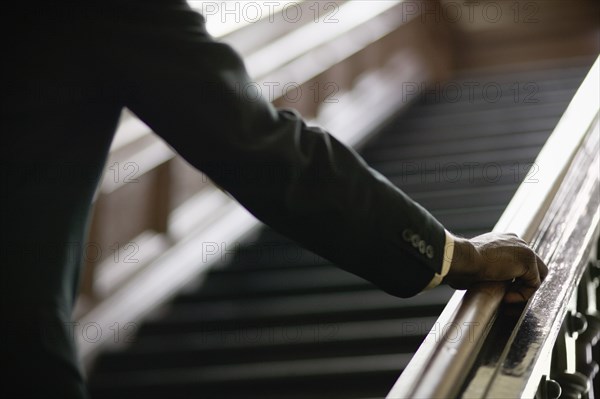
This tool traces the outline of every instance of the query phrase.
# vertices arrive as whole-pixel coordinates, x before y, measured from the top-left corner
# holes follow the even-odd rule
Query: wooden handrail
[[[534,245],[540,256],[547,260],[550,272],[543,285],[525,308],[510,337],[505,344],[492,347],[496,361],[479,365],[475,371],[475,376],[465,391],[465,397],[534,397],[543,374],[549,374],[547,367],[550,363],[551,352],[569,308],[571,300],[576,295],[581,278],[589,263],[590,256],[597,241],[600,215],[600,188],[599,184],[600,158],[599,144],[600,132],[597,118],[586,134],[586,140],[574,161],[542,223],[534,241]]]
[[[580,162],[581,157],[586,158],[584,171],[589,171],[583,184],[584,199],[577,197],[580,206],[570,217],[570,223],[581,222],[580,217],[588,218],[574,242],[568,244],[575,248],[570,258],[560,260],[577,263],[577,267],[569,272],[564,265],[559,269],[568,274],[569,279],[564,288],[571,291],[577,286],[573,283],[581,274],[581,246],[588,250],[588,244],[598,225],[598,158],[588,155],[590,145],[597,153],[598,115],[600,107],[598,93],[600,70],[600,57],[595,63],[548,141],[534,163],[539,181],[535,184],[522,184],[494,229],[497,232],[514,232],[534,244],[534,248],[540,252],[545,262],[550,264],[551,272],[545,283],[528,304],[523,317],[533,317],[544,301],[552,282],[561,277],[552,274],[558,266],[554,264],[551,251],[542,249],[549,241],[540,241],[540,234],[549,228],[546,217],[558,207],[565,207],[565,202],[569,197],[556,194],[561,186],[563,190],[572,189],[573,181],[563,181],[569,169],[571,176],[582,173]],[[458,397],[494,319],[505,290],[504,284],[486,284],[476,289],[456,292],[436,322],[437,331],[442,331],[442,335],[429,334],[388,395],[387,399],[406,398],[437,398]],[[523,394],[526,390],[525,384],[534,379],[531,373],[524,373],[520,384],[513,384],[513,393]],[[553,308],[560,308],[556,318],[564,314],[566,303],[562,308],[558,302],[570,297],[570,292],[565,292],[560,296],[554,296]],[[505,394],[497,384],[489,388],[487,384],[482,393],[506,397],[517,397]],[[541,331],[537,339],[543,343],[552,341],[552,331]],[[558,318],[549,319],[549,329],[555,328]],[[542,353],[536,352],[531,360],[537,360]],[[566,239],[568,234],[563,232]]]

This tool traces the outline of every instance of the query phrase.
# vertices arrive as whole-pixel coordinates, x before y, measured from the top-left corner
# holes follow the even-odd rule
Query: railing
[[[457,291],[437,320],[435,329],[425,340],[388,395],[388,399],[396,398],[501,397],[534,397],[542,380],[549,379],[551,352],[590,257],[598,236],[600,198],[599,173],[599,108],[600,66],[598,58],[591,70],[531,169],[528,181],[536,183],[523,183],[494,229],[498,232],[515,232],[530,242],[551,270],[547,278],[510,327],[503,340],[490,332],[506,326],[507,312],[499,308],[505,289],[505,284],[489,284],[467,291]],[[486,349],[485,357],[481,353],[482,348]],[[486,341],[491,333],[493,340]]]

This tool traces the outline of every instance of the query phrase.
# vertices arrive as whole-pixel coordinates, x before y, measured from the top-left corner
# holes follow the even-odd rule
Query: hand
[[[511,283],[504,298],[505,302],[513,303],[526,301],[532,296],[548,273],[547,267],[537,254],[529,247],[527,243],[514,234],[487,233],[470,239],[454,237],[454,252],[449,271],[444,280],[455,289],[466,289],[480,282],[503,281]]]

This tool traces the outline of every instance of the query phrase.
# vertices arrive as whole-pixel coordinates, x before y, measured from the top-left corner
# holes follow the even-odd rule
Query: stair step
[[[146,334],[155,333],[165,334],[176,332],[203,331],[213,328],[226,328],[230,326],[237,328],[248,326],[267,325],[300,320],[307,323],[313,320],[320,322],[327,320],[353,320],[357,317],[373,316],[400,315],[411,318],[417,314],[426,316],[441,310],[454,291],[446,286],[440,286],[434,290],[411,298],[403,299],[395,297],[377,289],[352,292],[342,292],[295,296],[282,296],[278,298],[252,299],[242,301],[228,300],[187,304],[172,304],[159,319],[147,322],[139,331]]]
[[[230,300],[235,299],[246,300],[255,298],[281,296],[286,294],[293,295],[302,295],[314,293],[334,292],[349,290],[374,289],[373,285],[365,280],[331,265],[306,268],[277,268],[262,270],[242,270],[238,273],[214,273],[209,276],[209,282],[205,284],[204,289],[190,294],[184,294],[175,299],[175,303],[198,303],[211,300]]]
[[[368,382],[371,376],[376,376],[382,391],[389,388],[399,373],[406,367],[412,355],[408,353],[348,357],[307,359],[279,362],[265,362],[246,364],[145,371],[133,371],[96,375],[91,385],[92,389],[98,387],[97,393],[102,396],[102,389],[118,393],[120,398],[130,395],[134,392],[146,398],[165,398],[194,397],[192,394],[208,397],[236,395],[243,397],[264,397],[248,395],[263,395],[268,391],[270,395],[288,393],[291,385],[296,389],[302,388],[303,394],[320,392],[322,394],[338,391],[341,383],[347,388],[358,387]],[[309,378],[312,384],[304,384]],[[363,387],[361,395],[365,393]],[[383,381],[388,383],[382,386]]]
[[[191,367],[219,364],[243,363],[317,357],[321,356],[334,357],[356,355],[395,353],[413,353],[434,325],[436,317],[430,317],[402,318],[386,320],[372,320],[357,322],[344,322],[286,326],[278,326],[212,331],[172,335],[170,341],[166,342],[160,337],[141,337],[128,349],[121,352],[107,353],[95,367],[95,372],[100,374],[104,370],[111,372],[122,370]]]

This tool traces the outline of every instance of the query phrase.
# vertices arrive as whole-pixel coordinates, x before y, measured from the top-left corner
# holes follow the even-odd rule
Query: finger
[[[536,289],[541,285],[540,274],[538,268],[537,255],[532,250],[528,248],[524,248],[524,251],[519,259],[524,269],[524,273],[520,276],[518,278],[519,283],[524,286]]]
[[[517,243],[528,245],[526,241],[521,238],[520,236],[515,233],[506,233],[505,236],[509,236],[506,238],[511,242],[519,242]]]
[[[527,302],[534,294],[537,289],[529,287],[521,286],[513,286],[507,291],[503,299],[505,303],[518,303]]]
[[[526,302],[525,298],[520,292],[516,291],[507,291],[503,299],[504,303],[519,303]]]
[[[548,274],[548,268],[544,261],[543,261],[536,252],[536,262],[541,281],[545,281],[544,280]]]
[[[515,236],[517,237],[513,239],[513,243],[514,242],[518,243],[530,249],[530,247],[529,243],[522,238],[518,236]]]
[[[528,301],[532,297],[543,280],[544,280],[548,273],[548,269],[542,259],[537,254],[533,252],[535,260],[535,267],[528,266],[533,270],[537,270],[537,277],[528,277],[527,274],[519,278],[519,279],[516,283],[513,281],[503,299],[504,302],[509,303],[520,303]],[[522,261],[523,260],[528,263],[526,255],[523,255]],[[531,272],[530,275],[535,276],[536,273]]]
[[[526,287],[522,286],[523,287],[519,287],[517,290],[522,297],[527,301],[534,295],[537,289],[536,288]]]

